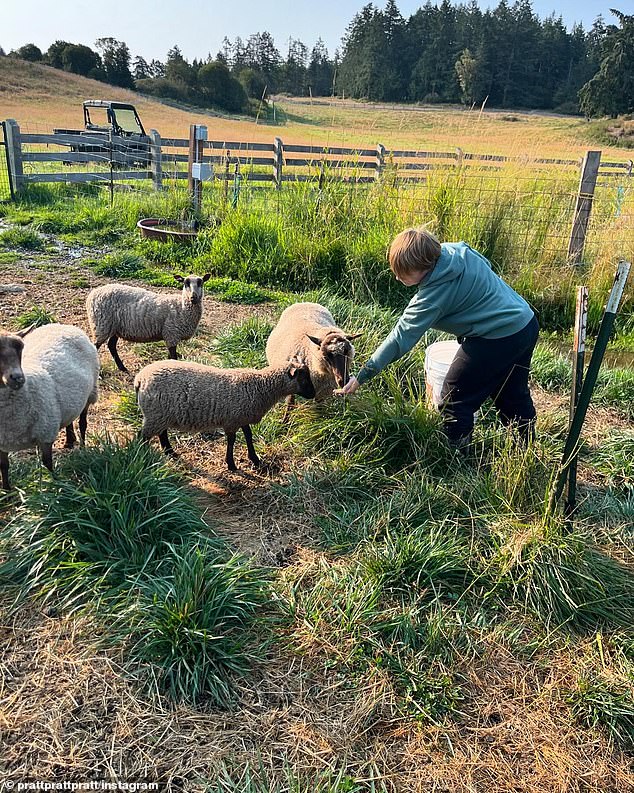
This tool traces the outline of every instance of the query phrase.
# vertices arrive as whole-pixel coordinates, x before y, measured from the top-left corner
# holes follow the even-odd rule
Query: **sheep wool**
[[[308,366],[318,402],[331,396],[335,387],[342,387],[347,381],[354,356],[354,346],[349,342],[356,336],[349,336],[337,326],[329,310],[320,304],[305,302],[291,305],[283,311],[277,324],[269,336],[266,347],[266,355],[268,363],[273,366],[281,366],[294,359]]]
[[[97,351],[83,331],[73,326],[57,324],[49,324],[34,330],[24,337],[24,347],[22,355],[22,370],[24,374],[24,385],[17,390],[0,388],[0,451],[9,452],[53,443],[61,429],[71,424],[87,406],[97,401],[98,389],[99,361]]]
[[[288,366],[261,369],[223,369],[185,361],[157,361],[143,368],[137,375],[134,382],[139,404],[144,417],[143,434],[148,439],[168,428],[192,432],[205,432],[220,428],[233,433],[245,425],[257,424],[269,409],[284,396],[297,392],[297,383],[287,373]]]
[[[114,335],[131,342],[144,342],[164,340],[167,346],[176,346],[179,342],[192,338],[202,317],[202,302],[184,305],[181,295],[160,295],[138,287],[115,284],[110,284],[94,289],[89,293],[87,305],[90,328],[96,343],[102,343]]]
[[[97,348],[106,341],[119,370],[126,370],[116,351],[116,344],[118,339],[134,342],[153,342],[164,341],[172,358],[176,358],[176,348],[179,343],[189,339],[194,335],[201,319],[203,310],[203,284],[210,278],[208,274],[201,277],[193,275],[175,277],[183,286],[179,295],[162,295],[143,288],[120,284],[108,284],[91,290],[87,298],[86,306],[91,334]]]
[[[157,434],[166,453],[173,452],[167,436],[168,428],[189,432],[203,432],[222,427],[227,435],[227,466],[234,471],[233,447],[237,430],[243,429],[251,460],[256,467],[260,462],[253,447],[250,425],[258,423],[267,411],[284,396],[296,393],[311,399],[315,394],[307,368],[290,364],[262,369],[224,369],[183,361],[159,361],[144,367],[135,378],[134,384],[140,409],[143,414],[142,436],[148,440]]]

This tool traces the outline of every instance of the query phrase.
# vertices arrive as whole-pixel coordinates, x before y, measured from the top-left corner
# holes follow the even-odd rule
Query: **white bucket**
[[[457,340],[448,340],[433,343],[426,347],[424,365],[426,384],[426,394],[428,403],[438,407],[441,403],[441,392],[444,381],[449,369],[460,346]]]

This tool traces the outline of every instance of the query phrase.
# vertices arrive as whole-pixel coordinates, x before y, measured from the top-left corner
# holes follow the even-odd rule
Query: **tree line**
[[[290,38],[282,54],[268,32],[252,34],[246,39],[224,39],[217,56],[189,62],[176,45],[168,51],[165,62],[132,56],[126,43],[109,37],[97,39],[94,47],[56,40],[45,53],[30,43],[8,54],[146,93],[205,106],[217,106],[233,112],[244,112],[274,93],[286,93],[297,96],[341,96],[387,102],[461,102],[467,105],[486,102],[494,107],[552,109],[564,112],[614,116],[634,111],[634,16],[611,10],[619,23],[608,25],[598,16],[589,32],[577,24],[568,32],[560,16],[551,15],[541,21],[533,11],[530,0],[500,1],[495,9],[482,11],[474,0],[454,6],[447,0],[435,5],[429,0],[406,20],[393,0],[388,0],[382,10],[369,2],[357,13],[347,27],[340,47],[331,58],[321,38],[311,49],[298,39]]]

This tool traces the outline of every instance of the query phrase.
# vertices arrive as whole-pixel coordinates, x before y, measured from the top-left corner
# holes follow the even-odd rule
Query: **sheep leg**
[[[169,359],[178,360],[177,348],[176,344],[172,346],[168,346],[168,357]]]
[[[227,439],[226,458],[226,462],[227,466],[230,471],[236,471],[237,469],[235,463],[233,454],[236,437],[236,432],[227,432],[226,435]]]
[[[9,462],[8,453],[4,451],[0,451],[0,469],[2,481],[2,486],[4,490],[10,490],[9,469]]]
[[[163,450],[166,455],[175,457],[176,454],[172,447],[166,430],[162,431],[164,432],[159,433],[159,438],[161,446]]]
[[[77,439],[74,430],[72,421],[65,429],[66,433],[66,439],[65,448],[72,449],[75,444]]]
[[[286,396],[285,403],[285,408],[282,419],[282,423],[286,423],[289,418],[291,410],[295,405],[295,394],[291,394]]]
[[[41,456],[43,465],[48,468],[51,473],[53,472],[52,445],[52,442],[47,444],[40,444],[39,449],[40,447]]]
[[[244,434],[246,441],[248,452],[248,456],[254,467],[258,468],[260,465],[260,460],[254,448],[251,428],[248,424],[241,427]]]
[[[87,404],[81,413],[79,417],[80,444],[80,446],[85,446],[87,423],[87,416],[89,408],[89,404]]]
[[[110,352],[119,370],[128,373],[128,371],[126,367],[119,356],[117,350],[117,346],[118,338],[115,334],[109,338],[107,345]]]

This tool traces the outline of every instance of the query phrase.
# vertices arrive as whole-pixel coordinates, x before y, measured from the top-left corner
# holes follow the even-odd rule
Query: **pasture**
[[[31,186],[16,203],[0,204],[0,315],[3,330],[56,320],[87,328],[84,302],[90,288],[113,280],[173,292],[175,272],[211,273],[198,334],[178,350],[187,359],[223,366],[262,366],[267,335],[286,304],[306,298],[328,305],[341,328],[357,334],[357,360],[362,363],[395,322],[409,293],[388,277],[384,250],[394,234],[408,223],[427,221],[444,239],[465,239],[488,253],[497,268],[538,310],[543,331],[532,368],[532,387],[539,414],[536,441],[525,450],[484,409],[469,458],[456,458],[443,439],[437,414],[424,403],[423,347],[440,336],[435,333],[353,399],[299,405],[284,424],[280,404],[253,431],[263,468],[251,469],[241,442],[236,449],[237,473],[225,470],[223,435],[174,435],[175,461],[135,441],[140,419],[129,375],[119,372],[104,348],[99,401],[90,415],[86,450],[55,448],[56,475],[52,478],[31,452],[11,455],[14,491],[0,496],[0,583],[2,588],[1,773],[9,780],[85,781],[94,778],[157,782],[161,790],[210,792],[521,791],[630,791],[634,780],[634,469],[631,284],[585,426],[580,454],[579,508],[572,520],[547,516],[545,507],[567,428],[571,364],[561,348],[569,346],[575,283],[591,287],[590,334],[595,331],[618,257],[633,257],[632,191],[599,190],[583,266],[571,269],[565,254],[575,178],[515,171],[500,179],[482,170],[469,182],[444,174],[411,191],[391,184],[288,186],[279,191],[244,187],[234,207],[220,185],[206,187],[197,242],[190,246],[143,241],[134,228],[140,217],[192,218],[186,192],[169,185],[163,193],[121,191],[112,202],[94,186]],[[338,145],[391,137],[389,143],[408,146],[427,125],[425,143],[554,157],[585,151],[581,120],[523,117],[517,122],[482,113],[480,129],[464,111],[397,111],[287,102],[284,139]],[[63,107],[78,109],[86,87],[70,77],[54,111],[40,77],[26,69],[23,97],[12,91],[8,116],[64,127]],[[140,104],[141,117],[164,134],[182,134],[186,123],[211,121],[181,110]],[[131,373],[166,354],[161,344],[119,344]],[[274,130],[246,120],[216,119],[233,139],[271,139]],[[37,116],[26,78],[38,88],[43,115]]]

